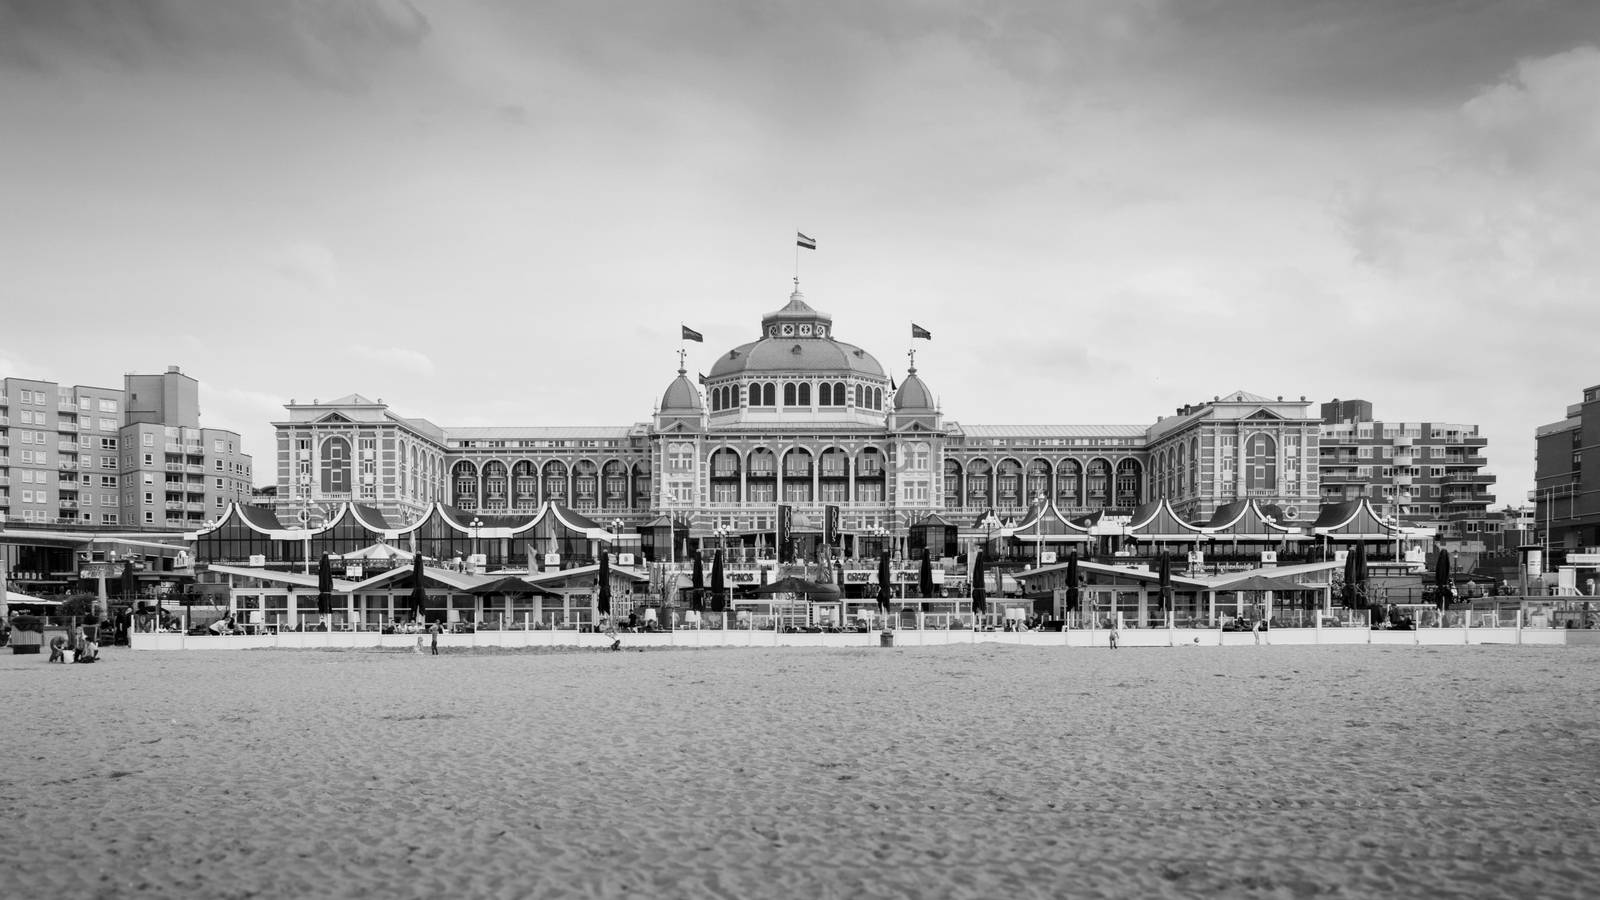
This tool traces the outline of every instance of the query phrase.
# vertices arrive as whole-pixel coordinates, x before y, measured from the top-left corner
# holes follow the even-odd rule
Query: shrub
[[[36,615],[20,614],[11,619],[12,628],[18,631],[43,633],[43,620]]]

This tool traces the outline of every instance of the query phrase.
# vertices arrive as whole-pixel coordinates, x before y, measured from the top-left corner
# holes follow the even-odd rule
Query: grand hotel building
[[[843,552],[863,556],[885,545],[903,549],[910,527],[934,517],[969,531],[992,510],[997,521],[1024,521],[1042,498],[1051,515],[1069,518],[1098,512],[1129,514],[1148,501],[1165,499],[1184,520],[1203,523],[1220,508],[1249,497],[1291,522],[1315,520],[1320,504],[1371,496],[1380,503],[1412,478],[1413,468],[1381,465],[1356,468],[1374,457],[1354,444],[1393,441],[1425,440],[1452,441],[1451,464],[1477,481],[1455,509],[1424,505],[1402,510],[1409,523],[1484,515],[1490,500],[1475,426],[1394,426],[1325,422],[1305,398],[1270,397],[1239,391],[1180,408],[1148,425],[965,425],[947,417],[916,367],[895,385],[873,353],[837,338],[831,315],[812,308],[797,289],[783,307],[762,317],[756,339],[720,353],[699,385],[680,366],[649,421],[611,427],[447,427],[394,414],[384,403],[353,394],[330,402],[288,403],[288,419],[276,423],[278,517],[286,522],[324,519],[346,500],[374,508],[396,525],[417,521],[441,502],[485,518],[535,513],[546,500],[574,510],[612,531],[645,532],[667,525],[696,544],[771,548],[779,503],[795,510],[800,554],[816,550],[825,506],[840,506]]]

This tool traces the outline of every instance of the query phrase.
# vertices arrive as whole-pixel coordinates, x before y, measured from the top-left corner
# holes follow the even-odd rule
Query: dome
[[[776,338],[741,345],[718,359],[708,376],[712,378],[743,373],[785,372],[790,373],[856,373],[884,378],[884,370],[873,356],[855,345],[832,340]]]
[[[918,412],[935,410],[931,393],[923,381],[916,373],[916,368],[912,367],[894,395],[893,408],[895,412]]]
[[[720,357],[713,365],[707,378],[754,373],[810,373],[836,375],[859,374],[881,379],[885,377],[884,369],[873,356],[857,346],[835,340],[832,336],[832,316],[811,308],[799,290],[795,290],[784,307],[762,317],[762,339],[739,346]]]
[[[698,414],[703,408],[699,392],[686,376],[686,370],[680,369],[677,377],[669,386],[663,396],[659,411],[664,414],[687,412]]]

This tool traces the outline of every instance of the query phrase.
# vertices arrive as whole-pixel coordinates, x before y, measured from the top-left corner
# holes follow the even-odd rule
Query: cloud
[[[349,348],[349,352],[357,358],[388,370],[417,375],[430,376],[435,375],[436,367],[431,358],[422,352],[402,347],[375,347],[364,345],[356,345]]]
[[[112,4],[90,0],[0,0],[0,65],[46,72],[63,72],[79,67],[141,71],[180,69],[219,62],[281,72],[324,87],[347,91],[367,87],[371,76],[394,53],[415,51],[431,33],[430,21],[408,0],[302,0],[298,2],[259,2],[255,0],[121,0]]]

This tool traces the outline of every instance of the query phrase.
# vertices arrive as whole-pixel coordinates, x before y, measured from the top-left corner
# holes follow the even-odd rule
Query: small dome
[[[663,396],[660,408],[661,414],[688,412],[699,413],[703,408],[699,392],[689,380],[684,369],[679,369],[677,378],[669,385]]]
[[[911,368],[904,381],[900,383],[893,400],[893,409],[897,412],[922,412],[935,410],[931,393],[923,381],[916,373],[916,368]]]

